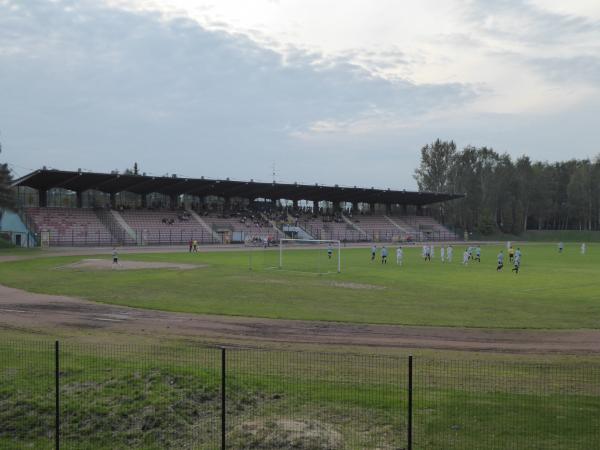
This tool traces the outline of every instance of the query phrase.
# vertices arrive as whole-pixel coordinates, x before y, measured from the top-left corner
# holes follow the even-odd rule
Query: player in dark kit
[[[517,274],[519,273],[520,265],[521,260],[520,253],[517,253],[514,258],[514,266],[512,270],[513,273],[514,271],[516,275]]]

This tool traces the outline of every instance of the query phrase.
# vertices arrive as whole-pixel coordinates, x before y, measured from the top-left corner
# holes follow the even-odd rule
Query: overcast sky
[[[400,2],[396,0],[212,0],[64,0],[0,0],[0,140],[4,149],[0,159],[10,163],[17,176],[42,166],[101,171],[131,167],[135,161],[146,173],[270,180],[274,163],[277,180],[399,188],[414,188],[413,172],[419,161],[419,148],[437,138],[455,140],[459,146],[485,145],[514,156],[525,154],[544,161],[600,155],[600,0],[497,0]]]

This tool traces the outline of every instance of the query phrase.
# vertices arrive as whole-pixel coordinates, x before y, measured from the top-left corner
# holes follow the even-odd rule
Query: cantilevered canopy
[[[460,194],[439,193],[353,187],[281,183],[273,183],[195,178],[161,177],[127,174],[114,174],[40,169],[14,181],[12,187],[25,186],[44,191],[55,188],[61,188],[78,192],[96,190],[108,193],[116,193],[125,191],[140,194],[160,193],[167,195],[179,195],[183,194],[203,196],[236,197],[253,199],[258,198],[344,202],[355,202],[388,204],[423,205],[451,200],[464,196]]]

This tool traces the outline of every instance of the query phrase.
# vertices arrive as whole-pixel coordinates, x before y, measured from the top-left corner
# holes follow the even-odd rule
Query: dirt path
[[[353,324],[212,316],[155,311],[108,305],[66,297],[35,294],[16,289],[0,286],[0,328],[51,332],[58,329],[94,330],[139,335],[176,337],[200,337],[214,340],[238,340],[247,344],[276,343],[311,344],[342,346],[368,346],[386,348],[413,348],[532,354],[557,354],[600,355],[600,330],[544,331],[518,330],[498,330]]]

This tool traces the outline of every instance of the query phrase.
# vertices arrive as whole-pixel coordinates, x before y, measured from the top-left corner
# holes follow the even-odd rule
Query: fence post
[[[221,349],[221,450],[226,450],[226,350],[223,346]]]
[[[412,434],[413,430],[413,426],[412,422],[413,416],[413,356],[409,354],[408,361],[408,409],[407,432],[407,450],[412,450],[412,444],[413,438]]]
[[[59,450],[60,448],[60,387],[59,378],[60,374],[59,357],[59,342],[57,339],[55,342],[55,450]]]

